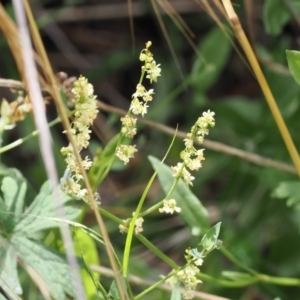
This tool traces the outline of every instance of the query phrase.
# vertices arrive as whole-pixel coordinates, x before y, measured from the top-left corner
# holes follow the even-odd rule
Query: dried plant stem
[[[59,183],[57,173],[54,157],[52,149],[51,134],[47,122],[46,116],[44,112],[44,105],[40,85],[38,79],[38,74],[35,63],[33,51],[24,8],[22,0],[13,0],[13,5],[16,19],[18,26],[18,34],[20,46],[20,55],[22,59],[24,74],[24,79],[29,93],[34,114],[34,118],[36,126],[42,133],[39,139],[39,143],[42,157],[45,167],[47,175],[51,182],[55,198],[57,201],[56,209],[59,217],[64,219],[64,211],[61,207],[62,201],[57,189]],[[74,285],[74,291],[77,299],[85,299],[84,289],[79,274],[79,269],[72,242],[71,232],[67,224],[60,224],[60,229],[65,247],[67,259],[72,269],[72,274]]]
[[[31,278],[35,284],[39,289],[45,300],[51,300],[51,294],[47,285],[37,272],[29,265],[21,259],[18,259],[19,264],[24,268]]]
[[[293,165],[288,164],[263,157],[259,155],[245,151],[217,142],[206,139],[202,145],[206,148],[241,158],[250,162],[263,166],[276,168],[280,170],[286,171],[292,173],[296,173],[296,170]],[[146,125],[173,136],[175,132],[174,128],[167,126],[148,120],[142,118],[138,118],[138,122]],[[123,110],[106,104],[98,100],[98,106],[101,110],[118,114],[124,116],[127,112]],[[183,139],[186,138],[187,133],[182,131],[178,131],[177,136]]]
[[[103,220],[99,212],[87,175],[83,167],[81,158],[77,150],[77,146],[73,136],[70,130],[70,124],[60,95],[56,85],[55,77],[52,70],[48,57],[45,50],[40,36],[33,16],[29,5],[27,1],[28,0],[24,0],[24,2],[30,26],[37,51],[41,57],[45,66],[45,74],[50,84],[50,91],[54,99],[58,109],[62,122],[67,133],[68,138],[74,150],[74,153],[81,171],[85,185],[87,189],[89,197],[91,200],[91,207],[93,210],[102,235],[108,256],[113,270],[114,270],[117,287],[119,291],[119,294],[122,300],[128,299],[128,295],[122,284],[117,264],[114,255],[109,237]]]
[[[300,177],[300,158],[296,148],[281,114],[273,95],[262,71],[252,48],[240,23],[239,19],[234,10],[230,0],[222,0],[224,7],[229,18],[232,26],[239,41],[246,55],[256,77],[265,97],[271,111],[276,122],[282,137],[297,171],[298,176]]]
[[[10,79],[0,78],[0,87],[13,88],[24,88],[24,86],[22,82],[16,80]]]

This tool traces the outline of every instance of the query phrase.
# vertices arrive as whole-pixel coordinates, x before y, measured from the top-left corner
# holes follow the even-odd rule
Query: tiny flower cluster
[[[117,148],[116,152],[116,156],[126,164],[128,163],[130,158],[134,157],[134,153],[137,152],[136,145],[121,145]]]
[[[137,116],[140,115],[143,117],[147,112],[149,102],[152,101],[154,92],[153,89],[146,90],[146,88],[140,83],[138,83],[136,89],[135,93],[133,93],[132,98],[131,104],[129,109],[129,113],[125,116],[121,118],[122,126],[121,133],[122,135],[131,139],[135,136],[137,132],[136,127],[136,123],[137,119],[131,116],[132,114]],[[146,48],[142,50],[139,59],[144,62],[144,66],[142,66],[142,77],[146,74],[146,78],[148,78],[151,83],[157,81],[157,77],[161,75],[161,71],[159,63],[157,66],[152,54],[149,49],[152,44],[151,42],[146,42]],[[125,145],[120,145],[116,151],[116,156],[122,161],[126,164],[128,163],[130,158],[134,157],[134,153],[138,151],[135,146]]]
[[[146,48],[141,51],[140,57],[140,61],[144,61],[145,63],[146,64],[142,67],[142,71],[145,72],[145,70],[147,74],[146,78],[148,78],[152,84],[152,81],[157,82],[157,77],[161,76],[161,71],[160,64],[156,64],[155,59],[154,61],[153,55],[149,50],[149,49],[152,44],[150,41],[146,43]]]
[[[23,121],[26,115],[26,114],[30,112],[32,108],[27,96],[24,99],[23,92],[18,90],[18,94],[17,99],[9,103],[5,98],[2,99],[0,107],[0,134],[5,130],[9,130],[13,129],[16,125],[16,122]],[[1,139],[0,142],[1,144]]]
[[[163,207],[159,208],[159,212],[162,213],[164,212],[168,214],[168,213],[173,214],[175,212],[181,213],[181,208],[177,206],[177,203],[175,199],[164,199],[163,202]]]
[[[184,285],[184,290],[182,294],[183,298],[183,299],[188,300],[193,299],[196,288],[199,283],[203,282],[196,277],[200,273],[200,269],[198,267],[202,265],[203,261],[203,259],[199,257],[195,258],[195,257],[191,252],[190,248],[189,248],[185,251],[186,253],[185,258],[188,264],[187,265],[184,269],[179,271],[175,276],[170,277],[167,281],[171,286],[178,280]]]
[[[71,132],[76,143],[77,148],[79,152],[83,149],[88,147],[91,131],[89,128],[92,124],[98,113],[96,99],[96,95],[95,97],[93,87],[86,78],[81,76],[79,79],[74,82],[72,92],[74,96],[72,102],[74,105],[74,119],[71,125]],[[75,156],[73,148],[70,143],[68,146],[61,149],[61,153],[65,156],[65,160],[67,164],[67,169],[64,176],[61,180],[61,189],[67,194],[76,199],[82,199],[86,202],[88,202],[87,194],[87,190],[81,188],[80,182],[83,178]],[[90,169],[92,163],[87,156],[82,161],[83,168],[86,170]]]
[[[143,229],[142,225],[144,221],[145,220],[141,217],[140,217],[136,219],[135,224],[135,234],[138,234],[143,231]],[[128,231],[129,226],[130,222],[133,219],[126,219],[125,221],[124,219],[124,224],[120,224],[119,227],[120,233],[127,233]],[[134,211],[132,215],[134,216],[135,212]]]
[[[184,286],[185,287],[183,293],[183,299],[188,300],[193,299],[194,295],[194,291],[199,283],[203,282],[197,278],[197,274],[201,273],[200,272],[199,268],[197,266],[193,265],[189,265],[184,269],[178,272],[177,275],[178,278]]]
[[[176,178],[182,177],[184,181],[187,185],[192,185],[192,181],[195,179],[188,170],[192,171],[197,170],[202,167],[202,161],[205,159],[203,153],[204,149],[197,150],[194,146],[194,139],[199,143],[203,143],[205,134],[206,136],[209,132],[208,127],[214,127],[215,123],[214,117],[213,117],[215,113],[209,110],[203,113],[201,117],[200,116],[195,124],[191,129],[191,132],[187,134],[187,138],[184,139],[185,146],[185,150],[181,152],[180,156],[184,163],[179,163],[175,166],[171,168],[173,172],[173,176]]]

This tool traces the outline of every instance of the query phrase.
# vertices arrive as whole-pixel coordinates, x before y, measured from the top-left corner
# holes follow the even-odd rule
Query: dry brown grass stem
[[[46,173],[52,185],[53,196],[56,201],[56,210],[58,218],[65,218],[65,213],[61,206],[62,201],[57,189],[59,183],[55,161],[52,149],[52,140],[50,131],[48,127],[47,120],[45,114],[43,98],[40,86],[38,73],[33,50],[24,6],[22,0],[13,0],[13,5],[16,22],[16,36],[7,38],[14,38],[18,40],[20,49],[19,53],[24,72],[23,76],[23,81],[26,82],[26,86],[31,103],[35,124],[37,128],[41,133],[39,140],[39,146]],[[79,269],[72,242],[71,232],[67,224],[60,224],[60,230],[66,251],[66,258],[72,269],[72,273],[71,273],[74,284],[74,288],[76,297],[82,299],[84,298],[84,292],[79,273]]]
[[[70,126],[57,86],[56,79],[50,64],[38,30],[28,2],[25,0],[23,2],[25,7],[27,16],[30,26],[32,36],[37,54],[33,54],[38,65],[42,66],[41,70],[43,73],[39,73],[38,76],[40,82],[43,88],[49,92],[55,101],[63,124],[67,132],[68,138],[74,149],[77,148],[73,137],[70,133]],[[20,42],[21,38],[18,29],[1,4],[0,5],[0,28],[3,32],[7,40],[15,60],[24,85],[26,85],[26,91],[30,91],[26,83],[25,69],[24,71],[22,56],[22,50]],[[76,149],[74,152],[77,157],[78,164],[81,168],[84,179],[91,201],[91,206],[94,212],[103,237],[112,268],[115,273],[115,277],[121,298],[122,299],[128,299],[127,293],[122,286],[118,268],[115,259],[110,241],[103,221],[100,215],[91,189],[89,183],[86,172],[83,170],[81,159]],[[9,84],[16,85],[12,82],[9,82]]]
[[[25,7],[31,30],[33,39],[37,52],[43,61],[45,66],[44,71],[49,87],[49,91],[53,97],[54,100],[64,127],[66,130],[67,136],[73,148],[76,159],[81,171],[85,185],[87,189],[90,201],[90,205],[94,213],[103,238],[106,249],[110,262],[112,268],[115,274],[115,278],[120,297],[125,300],[128,299],[128,295],[122,284],[117,264],[115,258],[113,250],[104,222],[98,210],[98,207],[95,199],[89,182],[88,177],[83,167],[81,158],[79,154],[75,140],[72,134],[71,135],[70,124],[59,91],[56,86],[56,80],[47,55],[37,27],[31,10],[27,0],[24,0]]]
[[[43,296],[45,300],[51,300],[52,298],[48,287],[44,280],[40,277],[40,276],[30,265],[26,264],[23,260],[19,259],[18,258],[18,262],[24,269],[29,275],[33,281],[40,291]]]
[[[0,28],[3,33],[10,48],[19,72],[21,78],[25,85],[25,83],[24,70],[21,53],[19,33],[17,28],[15,24],[5,10],[5,9],[0,2]]]
[[[158,3],[173,21],[175,25],[179,28],[182,33],[186,35],[187,34],[194,39],[195,35],[186,23],[181,16],[176,10],[170,2],[171,1],[161,0],[157,0]]]
[[[151,0],[151,2],[153,9],[158,21],[159,25],[166,40],[170,51],[175,63],[177,69],[181,78],[182,82],[184,82],[184,77],[178,60],[173,46],[170,38],[164,23],[163,20],[163,19],[157,6],[157,0]]]
[[[164,36],[166,40],[171,53],[176,65],[176,66],[180,73],[182,81],[184,81],[181,69],[175,52],[171,41],[166,28],[161,17],[161,13],[158,9],[156,3],[157,2],[165,13],[170,17],[175,25],[180,31],[188,43],[192,48],[195,52],[199,59],[204,63],[206,63],[205,59],[200,52],[198,48],[192,39],[195,35],[175,9],[168,1],[162,0],[152,0],[152,6]]]
[[[283,118],[268,84],[259,64],[257,59],[251,46],[240,23],[239,19],[234,10],[232,4],[230,0],[222,0],[225,9],[228,16],[230,20],[230,23],[240,44],[243,49],[255,75],[265,97],[280,132],[288,151],[295,166],[297,171],[298,176],[300,177],[300,157]]]
[[[247,161],[254,163],[258,165],[267,167],[271,167],[288,172],[292,173],[296,173],[296,169],[291,165],[281,162],[266,158],[256,154],[245,151],[217,142],[210,140],[206,139],[202,145],[206,148],[219,152],[238,157]],[[144,124],[169,135],[174,136],[175,132],[174,128],[164,125],[148,120],[142,118],[138,118],[138,122]],[[101,101],[98,101],[98,105],[99,109],[104,111],[109,112],[115,113],[122,116],[126,115],[127,111],[106,104]],[[176,135],[182,139],[186,138],[187,132],[180,131],[178,130]]]

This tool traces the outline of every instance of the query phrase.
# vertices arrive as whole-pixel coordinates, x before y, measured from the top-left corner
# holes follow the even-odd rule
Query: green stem
[[[258,282],[262,282],[272,284],[287,286],[300,286],[300,279],[296,278],[278,277],[271,276],[264,274],[259,274],[254,270],[246,266],[236,259],[227,249],[222,246],[220,249],[225,256],[234,263],[246,271],[254,276],[248,279],[249,280],[237,281],[236,282],[220,279],[216,279],[206,274],[201,273],[197,276],[204,281],[206,281],[226,287],[233,288],[237,288],[247,286]],[[178,269],[178,265],[161,251],[147,239],[143,235],[139,234],[135,236],[150,250],[167,264],[174,269]],[[115,222],[119,224],[123,224],[123,220],[119,218],[100,207],[99,208],[101,214],[107,217]],[[142,214],[139,215],[142,216]]]
[[[111,169],[116,159],[116,153],[117,149],[120,145],[121,144],[124,137],[122,134],[120,134],[118,140],[114,155],[111,159],[108,166],[107,166],[105,170],[102,174],[98,174],[103,171],[101,170],[103,169],[99,169],[98,173],[96,176],[96,178],[100,177],[98,181],[97,182],[98,187],[103,181],[106,177]]]
[[[24,142],[28,140],[33,137],[37,136],[40,133],[38,132],[40,131],[36,130],[34,131],[28,135],[24,137],[13,142],[12,143],[0,148],[0,153],[3,153],[16,147],[20,145]],[[57,118],[49,123],[48,126],[51,127],[61,122],[61,121],[59,117],[57,117]]]
[[[130,223],[129,229],[127,235],[124,252],[123,261],[123,275],[126,279],[128,271],[129,258],[132,240],[133,239],[134,229],[135,223],[138,217],[143,205],[144,201],[153,182],[158,172],[159,168],[159,166],[152,176],[147,185],[138,204],[137,208],[133,217]],[[171,143],[161,163],[163,163],[170,151],[175,139],[177,132],[177,128],[176,130]]]
[[[98,208],[102,215],[103,215],[114,221],[119,224],[124,224],[123,220],[117,217],[111,213],[100,207],[98,207]]]
[[[160,201],[154,205],[147,209],[141,213],[140,212],[139,217],[143,217],[153,212],[154,211],[155,211],[161,207],[164,200],[162,200]]]
[[[197,277],[202,280],[205,281],[225,287],[232,288],[237,288],[247,286],[258,282],[260,280],[256,277],[249,277],[249,279],[246,279],[238,281],[232,281],[221,279],[217,279],[210,276],[206,274],[201,272],[202,273],[197,274]]]
[[[123,261],[123,275],[125,278],[127,277],[129,261],[130,250],[134,232],[134,229],[135,223],[141,210],[146,197],[151,186],[156,176],[157,172],[155,172],[152,176],[148,184],[141,197],[134,215],[130,223],[125,245]]]
[[[146,289],[141,293],[134,298],[134,300],[140,299],[141,297],[145,296],[145,295],[153,290],[158,286],[163,283],[168,279],[177,274],[179,271],[184,269],[188,265],[186,265],[182,267],[177,269],[166,276],[159,281],[154,284]]]
[[[272,284],[288,286],[300,286],[300,279],[296,278],[279,277],[275,277],[263,274],[257,274],[257,277],[259,281],[268,283]]]
[[[96,285],[97,290],[101,290],[100,291],[105,298],[105,299],[109,299],[108,293],[107,293],[105,289],[99,281],[97,281],[93,283],[97,284]]]
[[[143,235],[139,234],[135,236],[150,250],[154,253],[165,262],[174,269],[178,268],[178,266],[172,259],[167,256],[160,250],[147,239]],[[123,220],[122,220],[119,218],[100,207],[99,206],[99,210],[103,216],[105,216],[117,223],[120,224],[124,224]]]
[[[158,209],[162,206],[164,200],[170,198],[177,185],[180,178],[178,176],[174,182],[170,190],[164,199],[160,201],[151,207],[147,209],[143,212],[139,214],[139,217],[143,217],[149,214]]]
[[[175,180],[167,195],[166,195],[165,199],[169,200],[178,183],[180,178],[180,176],[178,176]],[[181,173],[182,170],[184,166],[184,163],[181,170],[179,173]]]
[[[231,253],[223,246],[221,246],[220,251],[231,261],[235,264],[249,273],[253,275],[257,275],[259,273],[244,264],[241,262]]]
[[[134,295],[131,288],[130,283],[128,279],[129,278],[124,278],[125,282],[126,282],[126,286],[130,297],[130,299],[134,299]]]
[[[145,73],[145,71],[142,71],[141,74],[140,81],[139,79],[139,84],[141,84],[143,80]]]
[[[214,278],[204,273],[200,273],[196,276],[204,281],[210,282],[224,287],[234,288],[238,288],[248,286],[260,282],[271,284],[281,285],[286,286],[300,286],[300,279],[296,278],[277,277],[273,277],[268,275],[262,274],[257,274],[247,279],[232,281]]]
[[[150,242],[147,238],[140,234],[136,235],[136,237],[150,250],[158,257],[171,267],[174,269],[178,269],[178,265],[170,258],[166,255],[154,245]]]

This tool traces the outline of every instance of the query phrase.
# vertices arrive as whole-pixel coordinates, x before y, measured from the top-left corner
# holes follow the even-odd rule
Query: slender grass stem
[[[263,73],[253,50],[240,23],[239,19],[234,10],[232,4],[230,0],[222,0],[224,7],[229,18],[232,26],[239,41],[247,57],[250,64],[259,84],[269,106],[284,142],[292,160],[295,166],[299,177],[300,177],[300,158],[297,150],[287,127],[284,120],[278,107],[275,99],[269,86]]]

